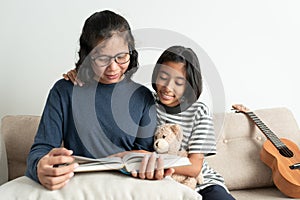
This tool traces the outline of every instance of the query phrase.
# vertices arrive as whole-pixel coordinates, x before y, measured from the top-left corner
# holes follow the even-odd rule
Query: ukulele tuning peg
[[[241,112],[233,108],[230,109],[236,113],[240,113]]]

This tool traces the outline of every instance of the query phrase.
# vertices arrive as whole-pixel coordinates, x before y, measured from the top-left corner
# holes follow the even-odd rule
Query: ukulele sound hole
[[[279,151],[282,156],[290,158],[293,157],[294,154],[293,153],[290,149],[285,146],[280,148],[279,147]]]

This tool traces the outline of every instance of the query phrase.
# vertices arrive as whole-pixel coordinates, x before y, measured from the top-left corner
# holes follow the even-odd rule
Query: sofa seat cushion
[[[273,187],[269,187],[265,188],[253,189],[237,190],[231,191],[232,194],[236,199],[241,200],[277,200],[290,199],[282,194],[277,188]]]
[[[129,200],[133,199],[154,200],[202,200],[201,196],[193,190],[184,185],[174,181],[174,180],[169,177],[159,181],[143,180],[131,177],[120,173],[120,172],[111,171],[109,172],[81,173],[74,174],[75,175],[66,186],[59,190],[51,191],[46,189],[39,184],[24,176],[18,178],[4,184],[0,188],[1,199],[21,199],[25,197],[28,199],[41,199],[45,200],[60,199],[64,200],[69,199],[83,200],[90,199],[98,199],[115,200],[124,199]]]

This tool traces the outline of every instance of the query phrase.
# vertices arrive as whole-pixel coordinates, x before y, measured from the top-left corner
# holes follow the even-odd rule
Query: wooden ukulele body
[[[268,140],[263,144],[263,147],[260,153],[260,157],[263,162],[272,169],[273,181],[276,186],[281,192],[290,197],[296,198],[300,198],[300,169],[292,169],[289,167],[296,164],[300,164],[300,153],[299,149],[297,145],[291,141],[287,139],[282,138],[280,139],[294,154],[291,158],[281,155],[277,148]]]

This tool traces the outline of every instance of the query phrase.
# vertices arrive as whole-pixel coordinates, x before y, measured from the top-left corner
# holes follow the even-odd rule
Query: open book
[[[127,153],[123,158],[117,157],[108,157],[96,159],[78,156],[74,156],[75,160],[79,165],[74,171],[75,172],[101,171],[104,170],[117,170],[124,169],[128,172],[130,172],[134,170],[138,171],[142,160],[145,155],[144,153]],[[187,157],[182,157],[174,155],[164,154],[157,154],[157,158],[159,155],[162,159],[163,157],[164,165],[164,169],[174,167],[188,165],[192,165]],[[150,153],[149,156],[151,155]]]

